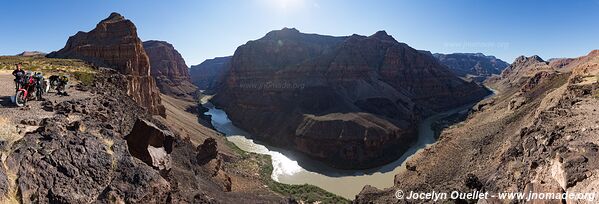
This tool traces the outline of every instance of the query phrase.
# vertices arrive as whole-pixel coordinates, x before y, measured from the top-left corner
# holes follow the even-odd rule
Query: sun
[[[298,7],[302,2],[302,0],[271,0],[278,8],[283,9],[290,9]]]

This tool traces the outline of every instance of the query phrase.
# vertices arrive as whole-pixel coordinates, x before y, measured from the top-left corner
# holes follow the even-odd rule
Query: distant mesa
[[[99,67],[107,67],[112,68],[129,77],[130,79],[127,87],[129,95],[140,105],[148,109],[149,113],[165,116],[165,108],[161,104],[159,93],[155,80],[150,75],[150,63],[141,41],[137,35],[137,29],[133,23],[117,13],[112,13],[109,17],[103,20],[92,30],[88,32],[79,32],[73,36],[69,37],[65,47],[58,51],[48,54],[47,57],[80,59]]]
[[[383,30],[369,36],[354,35],[340,37],[301,33],[296,29],[286,29],[270,31],[261,39],[250,41],[238,47],[231,59],[221,84],[217,88],[213,101],[219,107],[224,108],[235,124],[248,131],[258,139],[273,145],[291,148],[339,168],[360,169],[374,167],[397,159],[416,139],[416,125],[420,119],[434,113],[476,101],[490,93],[479,85],[460,79],[431,55],[424,53],[396,40]],[[192,67],[192,79],[195,74]]]
[[[445,65],[453,72],[457,75],[463,78],[473,80],[478,82],[482,82],[490,76],[500,74],[509,64],[493,56],[488,56],[481,53],[460,53],[446,54],[436,53],[432,55],[437,58],[441,63]]]
[[[176,50],[172,44],[162,41],[151,40],[143,42],[144,49],[148,56],[150,61],[151,75],[155,78],[157,85],[161,92],[168,95],[186,98],[192,98],[195,96],[198,89],[191,83],[191,79],[188,67],[180,53]]]
[[[29,57],[36,56],[42,56],[46,55],[46,53],[38,51],[25,51],[21,53],[16,55],[17,56]]]

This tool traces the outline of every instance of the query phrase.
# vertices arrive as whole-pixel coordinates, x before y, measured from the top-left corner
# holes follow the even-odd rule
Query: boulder
[[[211,160],[216,158],[218,154],[217,145],[217,141],[213,138],[206,138],[203,143],[196,148],[197,150],[197,154],[196,158],[198,163],[203,164]]]
[[[141,160],[147,164],[159,170],[166,170],[170,169],[170,153],[172,153],[174,136],[172,132],[158,128],[155,124],[143,119],[138,119],[135,123],[131,132],[125,138],[131,155]]]

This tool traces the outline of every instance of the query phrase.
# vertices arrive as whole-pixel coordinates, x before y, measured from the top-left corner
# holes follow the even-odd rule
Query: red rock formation
[[[230,70],[226,75],[222,88],[218,89],[213,101],[218,106],[224,108],[236,124],[252,133],[259,139],[281,146],[287,146],[340,168],[368,168],[394,160],[414,142],[416,122],[425,115],[475,101],[488,94],[486,90],[474,83],[465,82],[457,77],[431,55],[422,53],[394,39],[382,30],[369,37],[356,35],[345,37],[335,37],[301,33],[293,28],[270,32],[259,40],[251,41],[237,49],[232,59]]]
[[[61,58],[72,58],[81,59],[89,62],[96,66],[110,67],[128,76],[127,92],[137,103],[146,108],[150,113],[165,116],[165,110],[161,103],[158,90],[154,80],[150,75],[150,66],[148,57],[145,52],[141,41],[138,37],[136,27],[131,21],[126,19],[118,13],[112,13],[109,17],[101,21],[95,28],[89,32],[79,32],[75,35],[69,38],[64,48],[56,52],[49,53],[48,57]]]
[[[167,42],[161,41],[156,41],[152,40],[143,42],[144,49],[149,58],[151,67],[151,75],[155,78],[158,87],[162,93],[169,95],[183,97],[193,96],[198,89],[191,83],[189,69],[181,55],[172,45]]]

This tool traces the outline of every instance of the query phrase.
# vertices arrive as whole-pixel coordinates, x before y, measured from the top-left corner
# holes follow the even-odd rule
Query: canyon
[[[13,66],[15,60],[26,62],[27,66],[71,65],[72,70],[59,70],[73,75],[68,96],[48,94],[43,101],[32,101],[25,107],[15,107],[9,102],[13,93],[11,75],[0,70],[0,190],[0,202],[7,203],[350,203],[431,203],[435,200],[397,200],[397,192],[478,192],[482,193],[515,192],[543,193],[592,192],[599,188],[599,110],[599,49],[577,58],[554,58],[547,61],[536,55],[518,57],[510,64],[480,53],[435,54],[413,48],[383,31],[370,35],[332,36],[303,33],[292,27],[268,32],[264,37],[239,45],[232,56],[209,59],[190,68],[173,45],[165,41],[141,41],[134,23],[118,13],[112,13],[88,32],[79,32],[69,38],[64,48],[46,55],[36,52],[23,52],[22,56],[0,57],[1,67]],[[465,199],[446,200],[448,203],[490,203],[523,202],[516,199],[479,198]],[[298,177],[285,177],[277,163],[291,169]],[[553,203],[570,203],[585,202],[567,198]],[[83,81],[81,69],[91,76],[88,83]],[[324,189],[344,188],[333,194]],[[58,70],[40,68],[54,75]],[[381,180],[388,181],[390,185],[378,185]],[[534,200],[530,203],[548,203],[543,200]]]
[[[382,30],[368,37],[357,35],[338,37],[301,33],[292,27],[270,32],[260,39],[249,42],[237,48],[231,60],[230,70],[226,74],[212,101],[216,106],[225,110],[235,125],[249,132],[257,139],[274,145],[293,149],[338,168],[357,169],[374,167],[397,159],[415,141],[416,121],[430,114],[473,102],[489,94],[488,90],[475,83],[461,80],[430,55],[424,54],[394,39]]]

